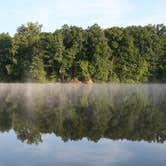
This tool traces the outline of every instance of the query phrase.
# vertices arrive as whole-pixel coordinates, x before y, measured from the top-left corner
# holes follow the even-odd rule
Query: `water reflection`
[[[3,132],[14,131],[18,139],[29,144],[38,143],[43,142],[42,134],[50,134],[56,138],[57,135],[64,140],[62,141],[75,140],[81,140],[84,138],[96,142],[103,138],[107,138],[113,140],[122,140],[139,141],[143,140],[147,142],[158,142],[163,143],[166,139],[166,85],[116,85],[92,85],[94,86],[71,84],[72,85],[60,84],[51,85],[33,84],[0,84],[0,131]]]

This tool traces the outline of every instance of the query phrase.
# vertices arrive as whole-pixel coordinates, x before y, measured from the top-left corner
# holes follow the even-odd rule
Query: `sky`
[[[38,22],[43,25],[42,30],[50,32],[54,31],[59,28],[64,24],[82,26],[80,27],[86,28],[96,23],[97,23],[103,28],[115,26],[143,25],[152,24],[166,24],[166,0],[0,0],[0,33],[4,32],[8,32],[13,35],[16,31],[17,27],[28,22]]]

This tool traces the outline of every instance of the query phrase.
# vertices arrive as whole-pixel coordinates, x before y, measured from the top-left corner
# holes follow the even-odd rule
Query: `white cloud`
[[[162,0],[156,1],[151,1],[151,3],[142,0],[138,1],[126,0],[69,0],[71,1],[63,0],[34,0],[36,1],[28,0],[21,1],[16,0],[11,3],[3,5],[3,3],[0,7],[0,17],[2,23],[0,29],[2,31],[7,31],[12,32],[21,24],[31,21],[35,22],[37,21],[43,25],[43,31],[53,31],[57,28],[60,28],[63,24],[76,25],[80,26],[84,28],[96,23],[103,27],[119,26],[136,25],[143,25],[151,23],[166,23],[166,17],[165,13],[166,1]]]
[[[73,1],[68,1],[64,3],[64,1],[59,2],[56,6],[55,10],[58,15],[59,18],[63,18],[63,20],[69,20],[66,22],[71,22],[71,24],[78,24],[83,25],[92,24],[96,22],[104,26],[110,24],[114,24],[118,22],[126,15],[132,11],[132,4],[128,1],[130,0],[93,0],[87,1],[87,0],[80,2],[81,1],[71,0]]]
[[[19,12],[21,17],[24,22],[31,21],[37,21],[43,24],[44,26],[44,30],[52,30],[63,25],[64,24],[74,24],[80,26],[86,27],[92,24],[97,23],[104,27],[106,26],[110,26],[115,24],[123,19],[123,17],[132,11],[132,4],[127,0],[87,0],[83,1],[75,0],[65,1],[63,0],[59,1],[55,1],[50,0],[46,1],[42,1],[39,5],[38,0],[37,2],[33,4],[33,9],[32,7],[31,12],[22,11]]]

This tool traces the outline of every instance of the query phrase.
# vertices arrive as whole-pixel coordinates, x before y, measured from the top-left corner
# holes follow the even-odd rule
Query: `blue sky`
[[[97,22],[103,28],[115,26],[140,25],[163,23],[166,24],[166,0],[0,0],[0,21],[1,19],[0,28],[0,32],[8,32],[11,34],[15,33],[17,27],[30,21],[37,22],[43,24],[43,31],[53,31],[58,28],[65,24],[81,26],[81,27],[85,28]]]

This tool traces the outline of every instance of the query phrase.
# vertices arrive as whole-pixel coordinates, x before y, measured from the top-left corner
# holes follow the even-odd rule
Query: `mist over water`
[[[14,123],[14,120],[20,121],[24,118],[23,124],[20,127],[25,125],[25,129],[30,127],[37,130],[39,135],[43,133],[43,125],[46,133],[52,132],[60,136],[65,140],[75,140],[87,137],[91,140],[96,141],[103,137],[107,138],[118,139],[157,141],[163,142],[166,137],[166,110],[165,112],[166,104],[166,86],[163,84],[143,85],[145,84],[135,85],[130,85],[124,84],[120,85],[102,84],[87,85],[81,84],[0,84],[0,103],[1,117],[6,116],[1,119],[1,124],[4,124],[3,119],[9,119],[8,123],[12,124],[7,126],[17,131],[15,127],[19,125]],[[32,144],[39,140],[28,140],[29,132],[26,139],[26,136],[23,141],[30,141]],[[23,134],[18,132],[16,133]]]
[[[12,146],[14,149],[21,148],[22,144],[26,147],[22,152],[27,154],[27,158],[26,162],[32,165],[42,165],[42,162],[49,165],[102,165],[139,165],[143,163],[154,165],[156,164],[165,165],[166,161],[163,155],[166,151],[166,84],[94,84],[90,85],[84,84],[60,84],[0,84],[0,138],[6,140],[6,147],[13,142]],[[12,159],[14,165],[27,165],[19,159],[23,157],[19,151],[16,152],[10,152],[17,154],[17,160]],[[0,147],[6,155],[2,160],[4,165],[9,162],[6,149],[1,144]],[[38,153],[42,153],[32,161],[32,157],[30,154]],[[141,157],[143,155],[147,156],[147,161]],[[50,160],[47,160],[48,154],[50,155]],[[158,155],[155,155],[157,151]]]

